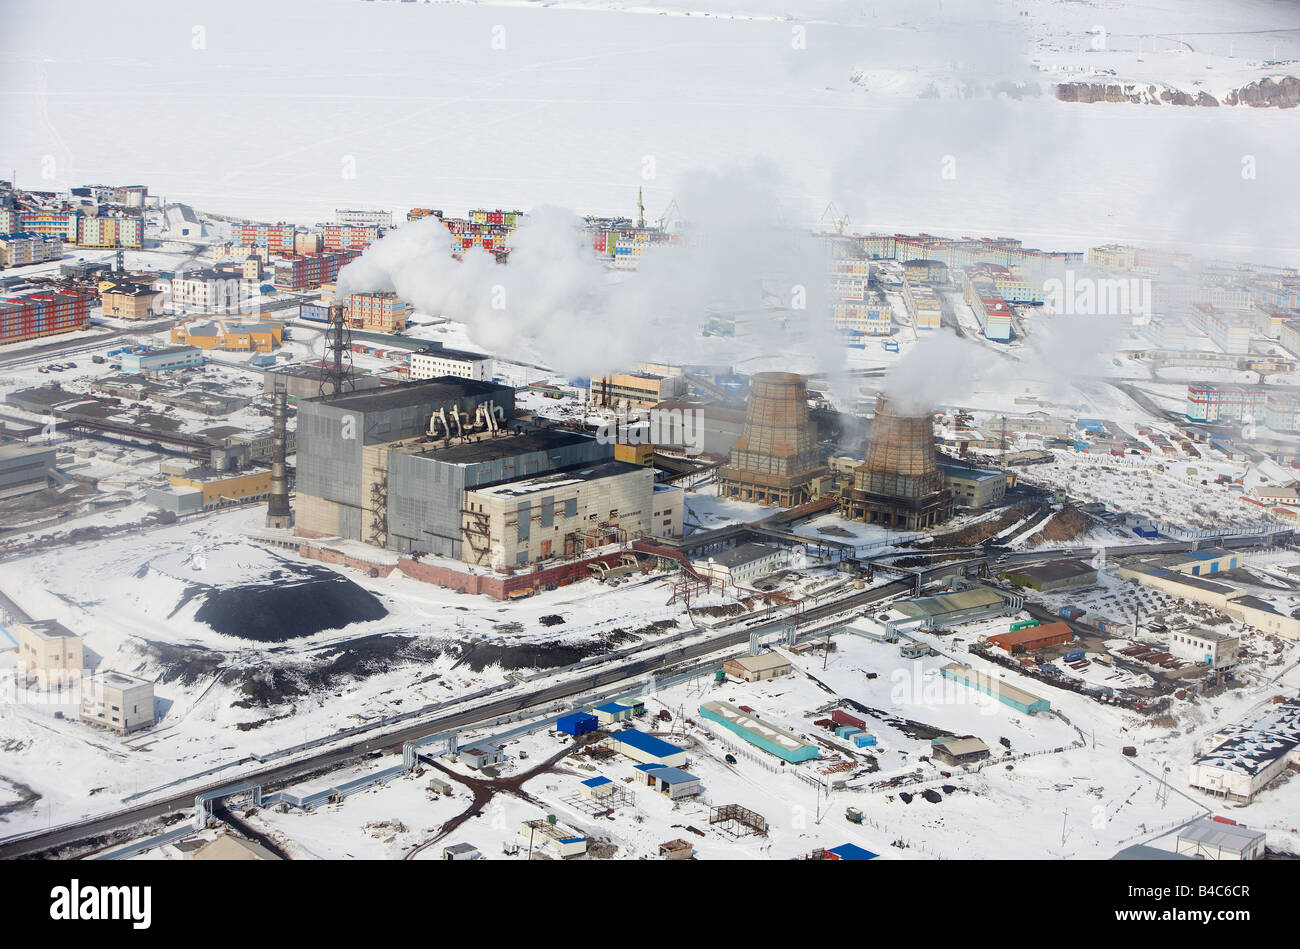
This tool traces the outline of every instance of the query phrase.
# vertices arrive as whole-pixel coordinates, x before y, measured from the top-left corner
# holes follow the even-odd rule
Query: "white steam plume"
[[[336,291],[341,299],[354,292],[393,291],[418,310],[464,322],[474,343],[498,355],[537,358],[565,375],[589,376],[649,361],[689,362],[697,360],[701,328],[711,307],[758,310],[765,294],[790,307],[799,349],[812,352],[818,371],[838,376],[844,362],[843,346],[831,324],[827,250],[804,231],[784,226],[783,219],[798,220],[800,215],[782,209],[780,177],[767,165],[686,174],[680,184],[678,202],[690,224],[682,245],[658,245],[642,253],[637,272],[609,273],[595,256],[577,215],[554,207],[532,211],[514,233],[508,264],[499,266],[486,251],[469,250],[460,263],[449,256],[450,234],[439,220],[428,218],[403,226],[374,244],[340,272]],[[770,354],[786,354],[793,343],[786,331],[757,322],[757,344]]]

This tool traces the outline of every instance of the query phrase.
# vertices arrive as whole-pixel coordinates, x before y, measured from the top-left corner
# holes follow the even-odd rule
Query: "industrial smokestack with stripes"
[[[293,526],[293,515],[289,499],[287,472],[287,386],[281,381],[277,381],[274,393],[273,444],[272,468],[266,527],[278,529],[287,529]]]

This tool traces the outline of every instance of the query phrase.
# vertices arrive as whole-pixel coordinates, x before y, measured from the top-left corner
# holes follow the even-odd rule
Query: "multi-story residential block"
[[[99,282],[103,316],[112,318],[136,320],[149,318],[160,312],[165,293],[158,288],[135,283],[131,281],[113,279]]]
[[[1191,308],[1191,319],[1194,325],[1205,333],[1225,353],[1240,355],[1248,353],[1253,329],[1251,320],[1247,314],[1226,311],[1208,303],[1198,303]]]
[[[936,329],[942,325],[942,306],[938,296],[931,288],[920,283],[914,283],[905,277],[903,283],[903,296],[906,309],[917,330],[927,330]]]
[[[335,220],[336,224],[366,227],[388,228],[392,227],[392,212],[387,210],[345,209],[336,209]]]
[[[264,247],[273,255],[284,254],[291,254],[295,252],[295,238],[297,231],[293,225],[285,224],[265,224],[246,222],[232,226],[232,234],[236,243]]]
[[[77,243],[81,246],[138,248],[143,245],[143,218],[124,215],[112,216],[90,216],[80,217],[77,223]]]
[[[1266,427],[1276,432],[1300,432],[1300,392],[1269,389],[1264,402],[1264,413],[1263,422]]]
[[[90,294],[64,290],[53,290],[0,299],[0,343],[14,342],[83,329],[88,325],[92,299]]]
[[[314,289],[336,280],[340,270],[357,255],[356,250],[346,250],[305,255],[287,255],[274,266],[272,282],[277,289],[299,290]]]
[[[837,329],[869,335],[890,335],[892,331],[893,312],[891,306],[882,297],[858,302],[837,302],[832,305],[832,316],[834,325]]]
[[[354,249],[361,250],[380,238],[383,233],[379,226],[367,225],[326,224],[321,230],[324,250]]]
[[[251,308],[253,286],[242,277],[209,268],[178,273],[169,279],[159,280],[169,294],[169,303],[174,312],[233,313],[244,312]]]
[[[405,330],[410,309],[408,304],[400,299],[393,292],[355,293],[346,300],[346,320],[351,327],[378,332],[391,333]]]
[[[80,215],[75,211],[16,211],[12,209],[0,209],[0,232],[6,233],[22,232],[57,237],[68,243],[76,243],[78,235],[78,222]]]
[[[1265,389],[1231,385],[1218,385],[1210,383],[1193,383],[1188,386],[1185,414],[1189,420],[1203,423],[1238,422],[1249,420],[1263,421],[1262,417],[1265,400]]]
[[[13,267],[59,259],[63,254],[63,239],[57,235],[42,235],[34,233],[19,232],[10,234],[0,234],[0,267]]]

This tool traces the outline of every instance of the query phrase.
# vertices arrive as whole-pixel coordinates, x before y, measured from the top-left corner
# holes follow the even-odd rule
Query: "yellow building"
[[[646,372],[633,373],[614,373],[599,377],[593,377],[590,386],[589,399],[595,405],[614,408],[623,407],[630,409],[649,409],[660,403],[683,395],[685,391],[685,382],[681,375],[662,375]]]
[[[226,475],[213,473],[209,477],[199,473],[190,476],[171,475],[169,479],[172,486],[193,488],[201,491],[201,503],[204,508],[218,505],[223,502],[243,500],[269,494],[271,473],[268,469]]]
[[[54,620],[15,624],[10,629],[16,635],[20,663],[24,675],[40,677],[51,685],[69,683],[81,674],[83,667],[83,639]]]
[[[99,286],[103,315],[109,318],[139,320],[154,316],[156,303],[162,296],[162,292],[152,287],[125,281],[100,281]]]
[[[256,322],[237,320],[218,319],[210,322],[190,321],[173,326],[171,337],[173,343],[194,346],[203,350],[219,349],[225,351],[266,353],[278,348],[282,344],[284,325],[278,322]]]
[[[615,443],[615,460],[641,465],[647,465],[651,463],[654,451],[654,446],[648,443],[635,445],[631,444]]]

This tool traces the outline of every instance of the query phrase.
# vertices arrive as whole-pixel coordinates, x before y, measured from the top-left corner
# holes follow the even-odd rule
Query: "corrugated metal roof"
[[[903,601],[896,604],[894,608],[908,616],[937,616],[972,609],[996,605],[1004,601],[996,591],[981,587],[974,589],[936,595]]]
[[[1251,849],[1252,845],[1266,837],[1263,833],[1238,825],[1231,825],[1205,818],[1179,832],[1178,837],[1179,842],[1186,840],[1220,848],[1243,852]]]
[[[661,757],[684,753],[683,749],[655,737],[634,729],[627,729],[610,735],[612,740],[629,745],[643,752]]]

